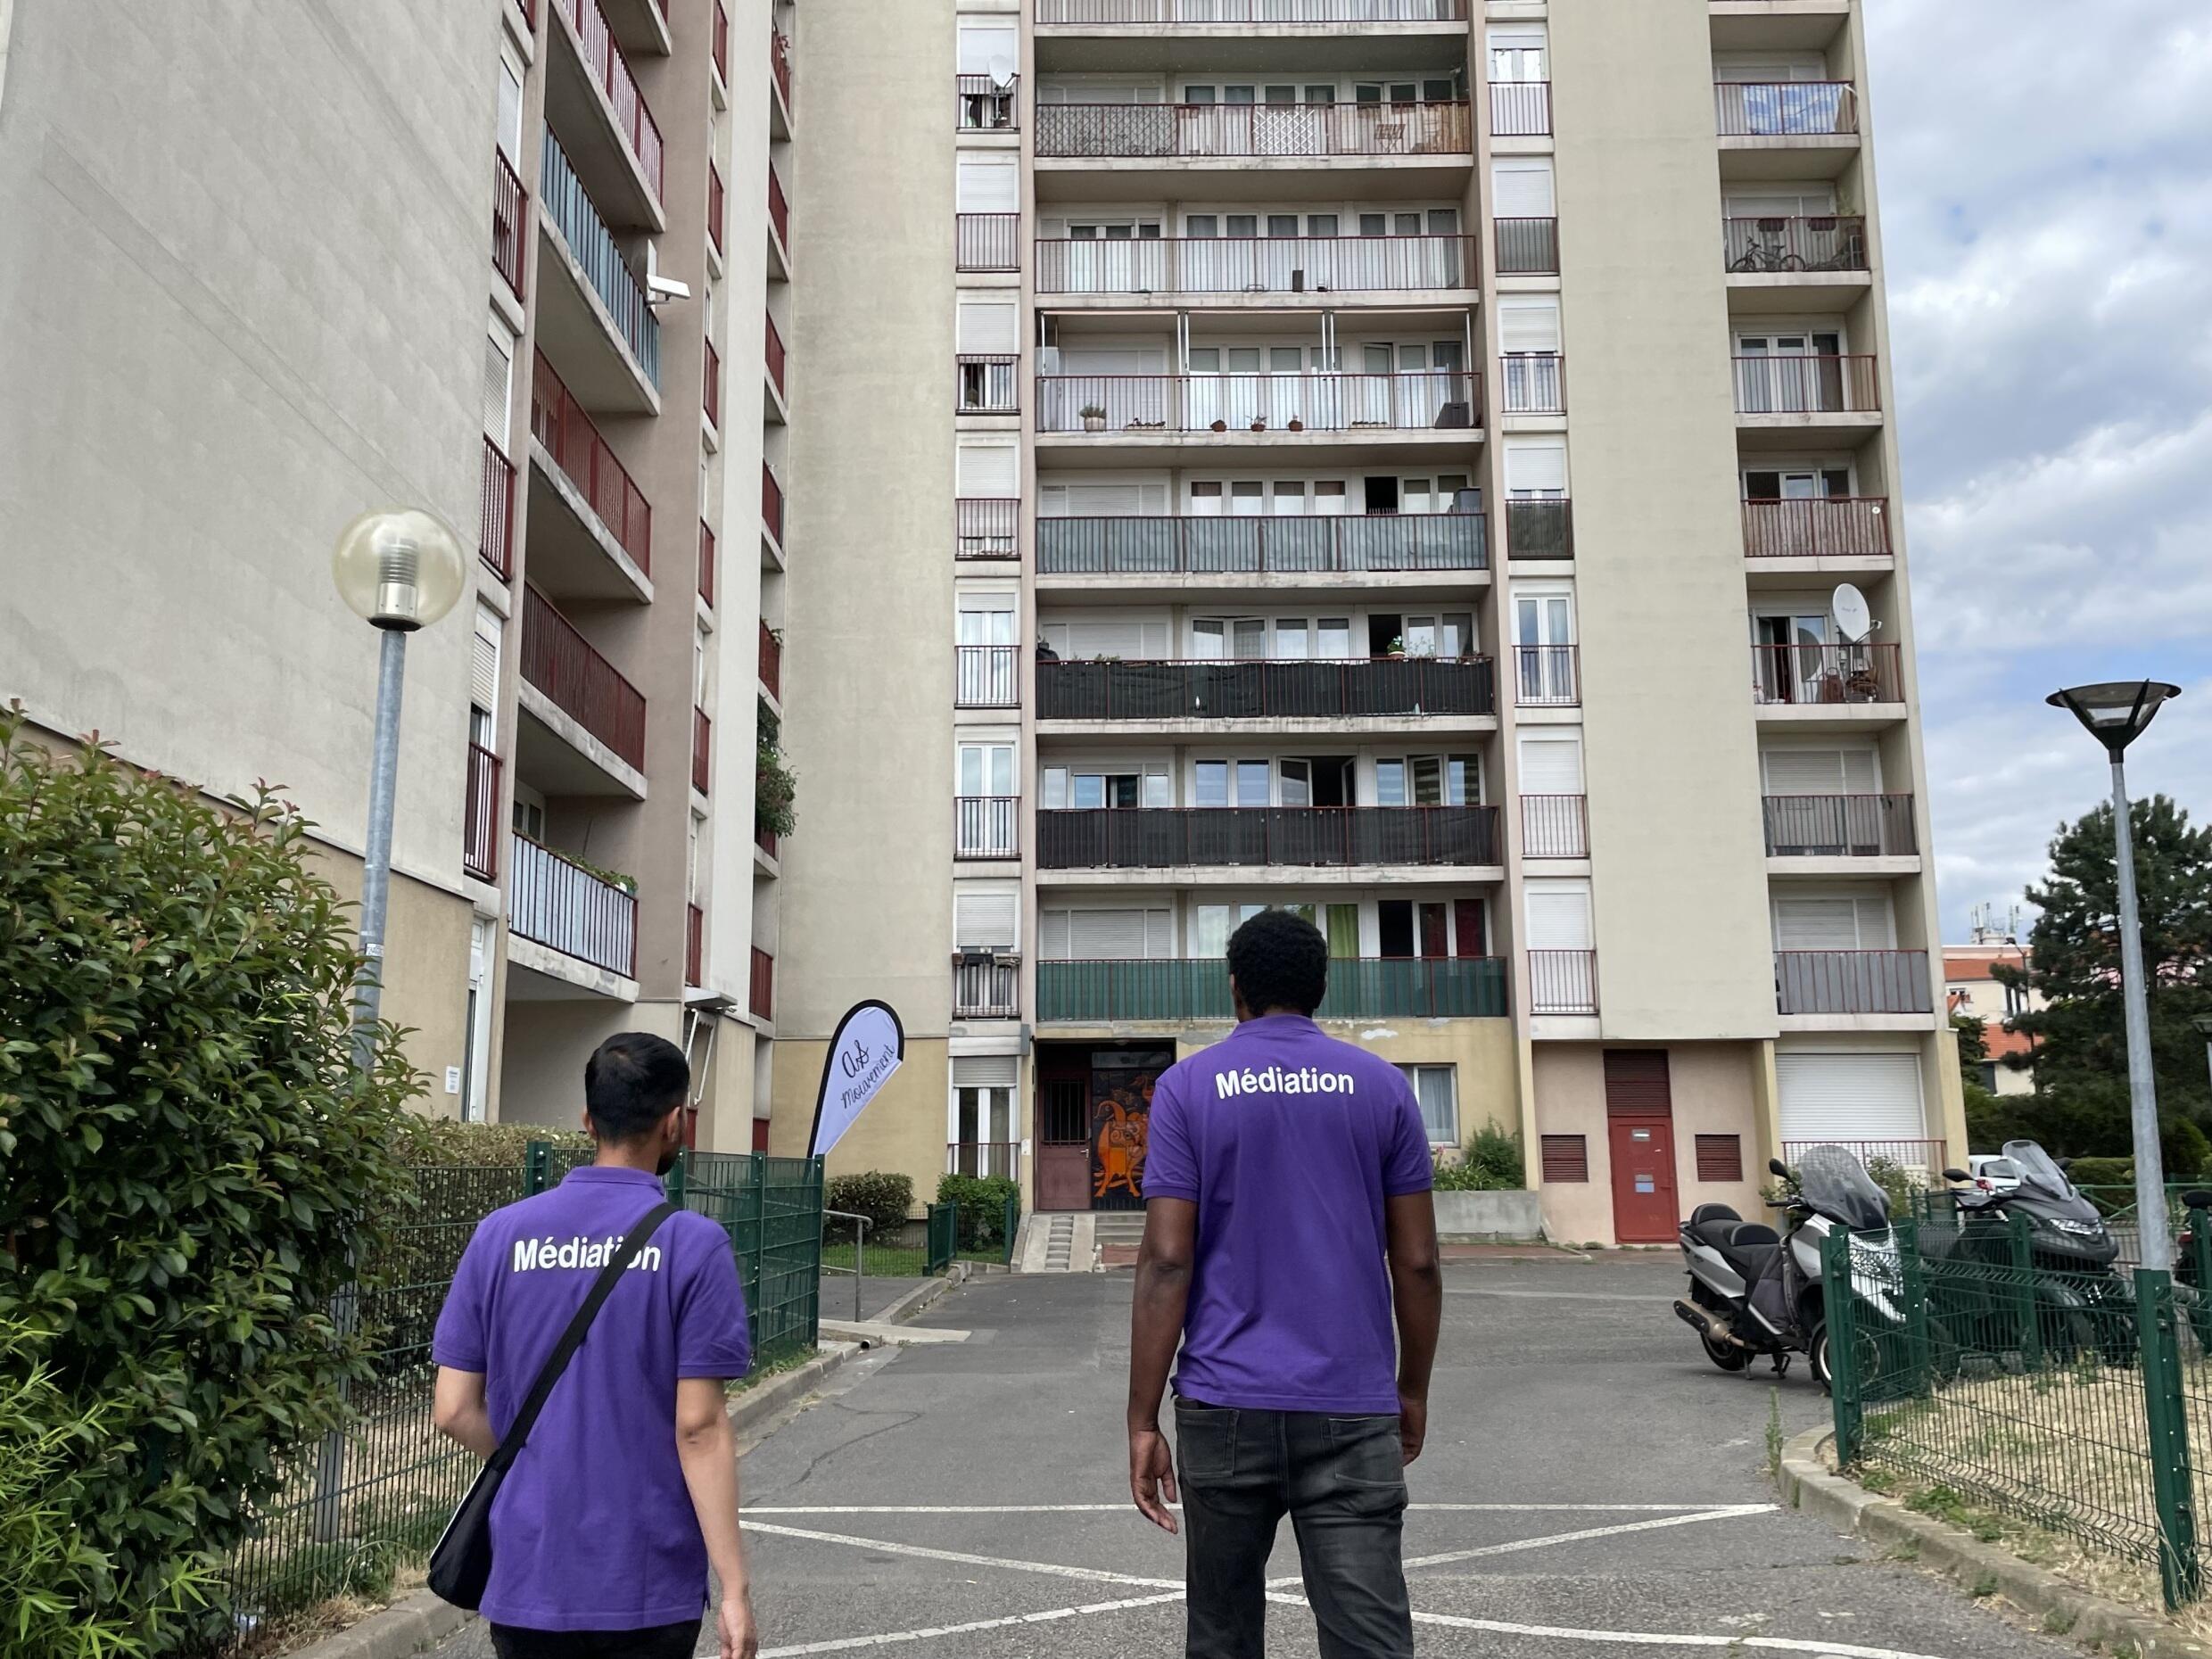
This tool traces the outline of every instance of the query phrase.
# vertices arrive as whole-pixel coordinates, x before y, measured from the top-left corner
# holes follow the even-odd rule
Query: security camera
[[[655,273],[648,275],[647,283],[649,303],[656,305],[674,301],[688,300],[690,296],[690,292],[686,283]]]

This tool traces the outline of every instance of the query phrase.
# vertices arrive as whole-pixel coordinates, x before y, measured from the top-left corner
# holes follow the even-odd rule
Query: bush
[[[1005,1176],[980,1177],[948,1173],[940,1177],[936,1202],[958,1205],[958,1249],[968,1251],[1001,1248],[1007,1242],[1007,1201],[1014,1200],[1018,1215],[1019,1183]]]
[[[1890,1159],[1877,1156],[1865,1159],[1866,1173],[1883,1192],[1887,1201],[1889,1214],[1893,1219],[1902,1219],[1911,1213],[1912,1197],[1921,1183],[1904,1166]]]
[[[223,1558],[246,1533],[252,1506],[277,1490],[283,1453],[344,1422],[340,1383],[368,1380],[371,1332],[342,1330],[327,1310],[384,1244],[414,1192],[400,1151],[406,1099],[418,1089],[390,1025],[378,1030],[370,1075],[357,1077],[351,1062],[351,988],[359,962],[348,907],[307,865],[306,825],[267,789],[225,810],[91,747],[62,760],[21,738],[21,710],[0,714],[0,1234],[12,1258],[0,1275],[0,1325],[25,1327],[38,1341],[53,1388],[31,1441],[58,1451],[81,1547],[105,1558],[111,1570],[66,1585],[74,1616],[88,1622],[127,1614],[149,1650],[170,1649],[228,1624],[219,1611],[193,1615],[176,1597],[194,1567]]]
[[[2131,1158],[2088,1157],[2075,1160],[2068,1172],[2068,1178],[2077,1186],[2131,1186],[2134,1177],[2134,1160]]]
[[[1436,1160],[1433,1184],[1440,1191],[1513,1191],[1525,1188],[1525,1166],[1521,1135],[1506,1133],[1489,1123],[1466,1143],[1457,1161]]]
[[[527,1161],[527,1148],[534,1142],[550,1143],[558,1152],[592,1154],[591,1138],[579,1131],[562,1131],[527,1123],[464,1123],[450,1119],[409,1117],[402,1127],[401,1147],[406,1161],[414,1166],[460,1168],[523,1167]]]
[[[832,1177],[826,1185],[825,1208],[866,1217],[870,1224],[868,1234],[871,1242],[882,1242],[904,1225],[913,1209],[913,1182],[908,1175],[871,1171]]]

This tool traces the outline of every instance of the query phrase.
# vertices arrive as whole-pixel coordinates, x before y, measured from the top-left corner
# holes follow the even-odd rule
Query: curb
[[[1795,1436],[1784,1446],[1777,1482],[1787,1506],[1872,1543],[1909,1548],[1919,1564],[1970,1589],[1993,1582],[1996,1593],[2031,1614],[2067,1619],[2066,1638],[2120,1651],[2129,1647],[2143,1659],[2180,1659],[2183,1655],[2212,1655],[2212,1647],[2176,1630],[2162,1620],[2085,1591],[1994,1545],[1985,1544],[1955,1527],[1914,1512],[1828,1470],[1821,1451],[1834,1438],[1828,1430],[1814,1429]]]
[[[796,1398],[802,1397],[835,1373],[849,1358],[860,1351],[859,1344],[838,1342],[824,1345],[825,1350],[804,1365],[749,1390],[730,1405],[729,1415],[733,1430],[741,1432],[782,1408]]]
[[[928,1308],[954,1288],[965,1283],[974,1270],[974,1265],[964,1261],[951,1263],[943,1275],[916,1287],[901,1296],[874,1316],[873,1324],[901,1324]]]

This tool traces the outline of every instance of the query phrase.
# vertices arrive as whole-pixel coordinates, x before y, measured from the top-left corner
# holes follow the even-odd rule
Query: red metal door
[[[1677,1238],[1679,1223],[1671,1120],[1667,1118],[1614,1116],[1609,1121],[1615,1235],[1620,1243],[1668,1242]]]
[[[1084,1210],[1091,1206],[1091,1153],[1088,1132],[1088,1065],[1070,1075],[1045,1076],[1039,1078],[1038,1143],[1036,1168],[1036,1209],[1042,1210]]]

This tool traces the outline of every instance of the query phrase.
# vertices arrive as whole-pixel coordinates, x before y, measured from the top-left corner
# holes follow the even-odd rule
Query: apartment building
[[[2032,970],[2031,952],[2014,931],[1994,927],[1981,919],[1985,911],[1978,912],[1967,943],[1943,945],[1945,1005],[1952,1018],[1971,1018],[1982,1026],[1985,1057],[1979,1068],[1981,1085],[1995,1094],[2033,1094],[2035,1042],[2027,1033],[2013,1029],[2014,1017],[2046,1008],[2049,1001],[2034,983],[2022,986],[2000,983],[1992,970],[1999,966],[2026,973]]]
[[[194,9],[88,1],[0,12],[6,68],[0,141],[0,380],[48,392],[4,400],[0,527],[11,600],[0,625],[0,687],[57,736],[98,729],[125,757],[228,795],[270,778],[315,821],[334,880],[358,887],[377,650],[331,587],[328,550],[341,525],[373,505],[426,507],[478,550],[460,607],[410,642],[384,1012],[404,1025],[442,1113],[569,1125],[582,1110],[582,1061],[613,1029],[660,1030],[693,1055],[700,1144],[746,1149],[764,1139],[778,842],[755,824],[755,756],[778,719],[785,551],[780,476],[795,376],[788,360],[790,32],[768,0],[376,0],[329,12],[276,7],[247,28],[212,29]]]
[[[1040,1210],[1138,1207],[1151,1078],[1226,1029],[1221,944],[1258,907],[1297,907],[1325,931],[1335,962],[1324,1021],[1405,1069],[1440,1150],[1490,1125],[1521,1134],[1556,1237],[1663,1242],[1697,1201],[1755,1205],[1767,1157],[1836,1138],[1930,1169],[1964,1151],[1956,1067],[1930,958],[1936,934],[1858,0],[808,0],[806,56],[838,67],[808,95],[797,336],[811,392],[791,431],[795,535],[806,548],[788,735],[806,796],[806,830],[789,847],[772,1144],[803,1146],[822,1040],[855,996],[885,996],[905,1018],[909,1061],[837,1156],[838,1167],[1014,1174]]]

